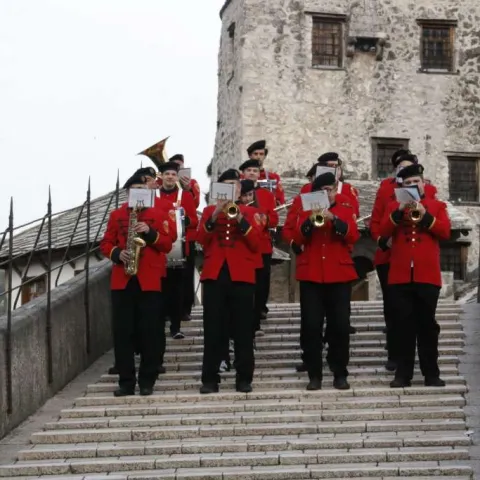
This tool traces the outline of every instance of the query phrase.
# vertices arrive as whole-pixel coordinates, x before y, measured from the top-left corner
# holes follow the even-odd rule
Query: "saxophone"
[[[136,275],[138,272],[140,253],[141,249],[146,246],[146,241],[139,237],[137,232],[133,231],[138,221],[138,217],[139,207],[135,207],[130,211],[128,233],[126,245],[126,250],[129,254],[129,259],[127,263],[125,263],[124,268],[126,275],[131,276]]]

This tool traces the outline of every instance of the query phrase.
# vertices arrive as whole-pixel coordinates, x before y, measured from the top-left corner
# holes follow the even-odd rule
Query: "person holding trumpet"
[[[349,340],[351,282],[357,278],[353,260],[350,255],[350,248],[360,237],[354,215],[354,211],[346,196],[337,195],[335,174],[328,172],[318,176],[312,183],[312,192],[324,190],[328,198],[328,208],[316,211],[299,211],[295,227],[291,235],[292,250],[297,251],[296,278],[300,283],[300,300],[302,316],[302,347],[304,351],[303,358],[309,377],[308,390],[319,390],[322,386],[323,371],[322,362],[323,338],[323,326],[325,316],[329,332],[327,361],[334,375],[333,387],[339,389],[348,389]]]
[[[413,164],[400,170],[397,175],[401,180],[402,187],[417,187],[420,200],[400,204],[396,199],[388,205],[380,226],[379,233],[382,238],[391,238],[391,252],[388,279],[393,316],[393,332],[401,346],[397,353],[397,366],[394,379],[389,386],[393,388],[409,387],[414,373],[415,352],[417,342],[420,366],[425,386],[441,387],[446,384],[440,377],[438,362],[438,340],[440,328],[435,318],[437,304],[442,283],[440,263],[440,241],[450,238],[450,223],[445,203],[425,195],[424,168],[419,164]]]
[[[220,175],[217,182],[234,184],[234,198],[229,200],[217,199],[215,204],[208,206],[204,209],[197,233],[197,241],[203,246],[204,260],[201,278],[203,285],[203,312],[204,346],[201,394],[218,393],[220,379],[218,373],[223,354],[225,322],[229,322],[235,347],[236,391],[246,393],[251,392],[254,367],[254,353],[253,342],[255,275],[260,237],[261,218],[253,208],[237,203],[240,196],[240,175],[237,170],[229,169]],[[212,188],[212,200],[216,197]]]

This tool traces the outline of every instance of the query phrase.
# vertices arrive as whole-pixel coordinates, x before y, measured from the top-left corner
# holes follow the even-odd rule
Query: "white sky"
[[[7,227],[9,200],[13,195],[16,226],[45,214],[49,184],[52,189],[53,210],[58,211],[80,204],[84,200],[89,175],[94,197],[114,189],[118,168],[122,183],[141,163],[151,165],[148,158],[134,154],[169,135],[167,154],[184,153],[187,166],[191,166],[204,192],[209,188],[204,171],[212,157],[216,124],[217,58],[221,24],[218,13],[225,0],[0,0],[0,231]]]

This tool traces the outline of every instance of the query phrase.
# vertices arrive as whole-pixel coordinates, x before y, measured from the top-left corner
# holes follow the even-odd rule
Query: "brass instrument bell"
[[[240,210],[237,204],[232,201],[232,202],[227,203],[225,207],[224,208],[224,212],[227,217],[232,220],[237,218],[240,213]]]
[[[316,210],[318,211],[314,211],[310,217],[311,222],[312,222],[314,227],[316,228],[320,228],[324,226],[325,224],[325,217],[323,214],[323,210]]]
[[[408,217],[411,222],[416,223],[420,222],[422,219],[422,215],[418,207],[418,202],[416,202],[415,205],[415,207],[409,210],[408,213]]]

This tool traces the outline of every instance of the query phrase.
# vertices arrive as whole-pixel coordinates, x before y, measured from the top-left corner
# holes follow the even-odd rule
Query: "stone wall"
[[[86,320],[84,311],[85,273],[79,275],[53,290],[51,296],[51,314],[53,361],[53,383],[49,384],[47,375],[46,306],[46,294],[13,311],[12,320],[13,414],[7,415],[6,359],[5,355],[7,316],[0,317],[0,438],[36,411],[49,398],[60,390],[111,347],[111,312],[109,282],[110,262],[105,261],[90,268],[90,307],[91,349],[88,355],[86,351]]]

